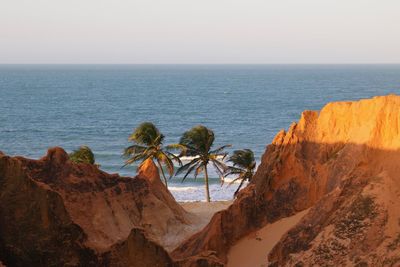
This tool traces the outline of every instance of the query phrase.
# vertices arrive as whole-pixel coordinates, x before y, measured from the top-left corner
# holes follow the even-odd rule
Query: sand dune
[[[228,208],[232,204],[233,200],[229,201],[214,201],[209,203],[205,202],[195,201],[197,202],[184,202],[178,203],[188,212],[187,216],[190,221],[187,225],[178,225],[179,230],[170,232],[165,235],[163,246],[167,251],[171,251],[176,248],[179,244],[187,238],[199,231],[203,228],[209,223],[212,216],[217,212],[224,209]]]
[[[267,261],[267,257],[270,251],[286,232],[296,225],[300,220],[309,210],[305,210],[294,215],[277,221],[271,224],[268,224],[259,230],[239,240],[230,250],[228,254],[228,258],[227,267],[265,267],[268,265]]]
[[[224,209],[228,208],[233,202],[233,200],[229,200],[231,201],[215,201],[207,203],[208,202],[202,202],[198,201],[194,202],[180,202],[179,204],[187,211],[196,215],[200,218],[202,227],[204,227],[210,220],[213,215],[217,212]]]

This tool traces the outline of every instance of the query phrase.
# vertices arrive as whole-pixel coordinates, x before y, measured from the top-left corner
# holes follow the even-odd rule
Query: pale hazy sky
[[[400,0],[199,0],[0,0],[0,63],[261,63],[400,63]]]

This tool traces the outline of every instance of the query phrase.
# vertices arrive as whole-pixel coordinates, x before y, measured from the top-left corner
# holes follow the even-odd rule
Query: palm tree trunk
[[[157,158],[157,162],[162,174],[165,184],[165,185],[168,189],[168,185],[167,180],[165,176],[165,174],[163,170],[162,166],[159,160]]]
[[[236,197],[243,184],[245,179],[243,177],[239,186],[235,192],[234,193],[234,197]]]
[[[207,168],[207,164],[205,164],[205,180],[206,196],[206,201],[209,202],[210,202],[209,184],[208,173]]]

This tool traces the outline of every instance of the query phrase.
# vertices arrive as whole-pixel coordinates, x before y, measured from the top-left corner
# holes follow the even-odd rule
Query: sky
[[[400,63],[400,0],[180,0],[0,0],[0,64],[179,64],[285,64],[376,63]]]

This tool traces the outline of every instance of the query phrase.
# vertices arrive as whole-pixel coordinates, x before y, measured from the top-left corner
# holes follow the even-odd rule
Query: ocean
[[[125,160],[121,156],[124,147],[129,145],[127,139],[137,125],[145,121],[153,121],[166,137],[165,143],[176,143],[183,132],[198,124],[203,124],[213,130],[216,136],[215,145],[233,144],[232,150],[246,148],[254,150],[258,163],[265,148],[279,130],[288,128],[291,122],[297,121],[303,110],[319,110],[328,102],[366,98],[400,92],[400,65],[0,65],[0,150],[9,155],[20,155],[32,158],[41,158],[49,147],[61,145],[68,153],[82,145],[88,145],[93,151],[102,170],[127,176],[135,176],[136,166],[121,168]],[[204,200],[203,178],[190,178],[182,184],[179,177],[171,178],[170,189],[178,201]],[[221,186],[215,172],[211,171],[211,200],[231,200],[237,185]]]

